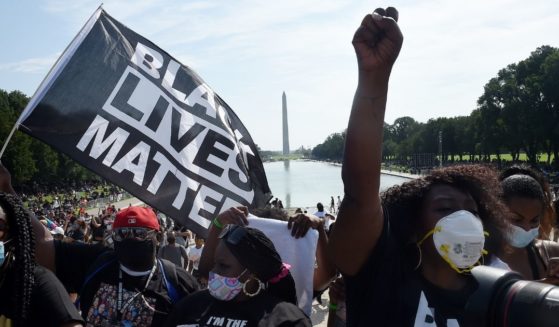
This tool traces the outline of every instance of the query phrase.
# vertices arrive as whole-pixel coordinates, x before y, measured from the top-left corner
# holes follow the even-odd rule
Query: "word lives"
[[[199,80],[196,74],[168,57],[138,42],[129,64],[103,106],[103,112],[98,113],[75,147],[83,152],[90,148],[88,155],[119,174],[125,171],[129,172],[133,182],[156,201],[159,195],[164,194],[166,199],[172,198],[170,205],[180,214],[189,218],[205,228],[211,219],[225,208],[242,204],[250,205],[254,198],[254,192],[245,163],[248,155],[254,156],[249,146],[243,142],[242,127],[232,127],[227,108],[222,107],[211,89]],[[162,182],[171,178],[179,185],[177,193],[170,197]],[[169,206],[169,202],[162,205]]]

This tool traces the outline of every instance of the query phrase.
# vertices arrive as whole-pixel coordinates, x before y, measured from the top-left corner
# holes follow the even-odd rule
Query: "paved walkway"
[[[328,291],[323,294],[322,299],[323,305],[321,305],[315,301],[313,301],[311,319],[313,326],[323,327],[327,327],[328,315],[329,310],[327,306],[329,302]]]
[[[130,206],[130,205],[135,206],[143,204],[144,203],[140,200],[134,197],[112,203],[111,204],[115,206],[117,209],[121,209]],[[92,209],[87,209],[86,212],[91,215],[97,215],[100,211],[101,208],[90,208]]]
[[[421,177],[421,175],[416,174],[412,174],[394,171],[386,170],[381,170],[382,175],[383,174],[396,176],[405,178],[414,179]]]

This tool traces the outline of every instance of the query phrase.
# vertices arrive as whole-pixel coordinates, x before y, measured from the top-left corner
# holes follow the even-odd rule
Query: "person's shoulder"
[[[196,305],[200,305],[206,307],[212,302],[216,300],[212,297],[207,289],[203,290],[196,291],[184,297],[176,304],[176,308],[186,307],[190,307],[195,304]]]
[[[33,273],[34,275],[34,282],[36,286],[40,286],[41,284],[48,283],[52,280],[57,280],[56,276],[49,270],[39,265],[35,265]]]
[[[68,292],[56,276],[49,270],[37,264],[34,269],[34,279],[32,306],[31,310],[30,321],[31,325],[52,326],[59,326],[71,322],[84,323],[79,313],[68,296]]]
[[[267,315],[265,317],[266,322],[263,326],[312,326],[311,321],[309,317],[297,306],[291,303],[283,301],[277,301],[273,307],[272,311]]]
[[[184,269],[180,267],[175,266],[172,262],[171,264],[175,267],[178,281],[178,282],[182,288],[183,287],[189,294],[198,291],[200,288],[200,286],[196,279],[188,272]],[[162,260],[166,260],[164,259],[159,259]]]
[[[559,243],[557,242],[552,241],[548,240],[538,240],[536,243],[536,247],[541,250],[544,250],[541,252],[547,253],[551,259],[552,256],[553,257],[559,257]]]
[[[71,242],[71,243],[59,241],[54,241],[55,251],[57,255],[62,254],[65,258],[69,258],[76,259],[80,261],[86,261],[93,262],[97,257],[106,252],[112,252],[112,250],[106,247],[101,244],[89,244],[81,242]]]

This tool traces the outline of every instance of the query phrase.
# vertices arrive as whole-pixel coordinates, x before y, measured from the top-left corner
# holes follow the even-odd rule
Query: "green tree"
[[[342,159],[344,146],[345,142],[345,131],[341,133],[334,133],[328,136],[326,140],[321,144],[318,145],[313,148],[312,153],[314,157],[319,159],[336,160],[338,161]]]
[[[559,49],[554,48],[545,59],[541,67],[541,81],[542,93],[546,101],[548,114],[547,124],[546,132],[548,136],[549,146],[554,156],[554,160],[555,166],[559,168],[559,77]],[[550,156],[548,151],[548,164],[551,156]]]

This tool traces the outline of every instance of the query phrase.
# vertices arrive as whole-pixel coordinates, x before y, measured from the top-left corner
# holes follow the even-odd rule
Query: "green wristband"
[[[213,221],[213,225],[220,229],[223,229],[224,226],[218,221],[217,216]]]
[[[337,304],[333,303],[329,303],[328,306],[329,309],[333,311],[336,311],[338,308]]]

